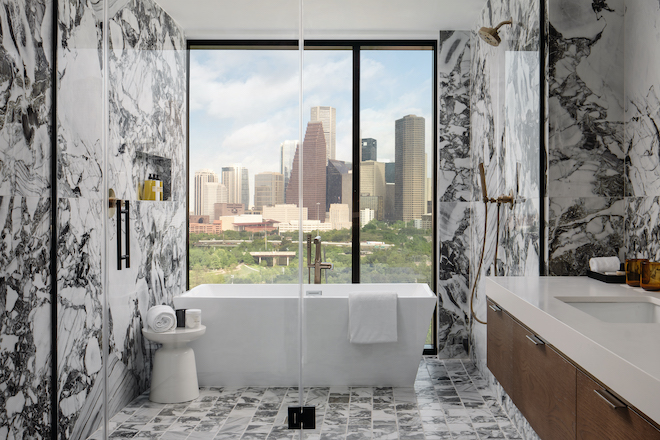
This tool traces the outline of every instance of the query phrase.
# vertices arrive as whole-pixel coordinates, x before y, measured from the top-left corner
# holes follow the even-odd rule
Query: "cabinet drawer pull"
[[[502,310],[501,308],[494,304],[490,304],[492,305],[489,305],[490,309],[491,309],[495,312],[501,312]]]
[[[627,406],[622,402],[606,390],[594,390],[594,392],[606,402],[607,402],[609,406],[613,409],[617,409],[626,408]]]
[[[536,345],[538,346],[543,345],[545,345],[545,342],[535,335],[526,335],[526,338]]]

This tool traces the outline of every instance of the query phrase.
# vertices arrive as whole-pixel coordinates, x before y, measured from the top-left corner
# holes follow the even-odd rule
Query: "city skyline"
[[[190,180],[192,185],[195,170],[207,168],[217,172],[223,167],[241,162],[249,170],[250,204],[254,199],[254,174],[279,170],[271,165],[280,163],[281,145],[285,140],[297,140],[300,136],[299,119],[298,60],[296,51],[225,50],[191,51],[191,77],[190,118]],[[378,140],[378,157],[380,162],[394,162],[394,121],[406,114],[415,114],[432,119],[432,56],[422,51],[363,51],[361,75],[361,136]],[[336,159],[352,163],[352,59],[350,51],[332,51],[312,51],[305,56],[305,88],[303,96],[303,134],[310,119],[312,107],[327,106],[336,109]],[[432,137],[429,132],[427,136],[429,154]]]
[[[360,205],[361,219],[394,220],[419,220],[431,210],[432,194],[429,190],[429,180],[426,175],[427,156],[424,150],[425,134],[425,118],[414,115],[407,115],[395,121],[397,162],[393,163],[396,173],[394,184],[387,181],[386,163],[375,161],[377,140],[370,138],[361,140],[361,146],[371,148],[367,160],[360,161]],[[325,222],[333,203],[344,204],[349,210],[352,199],[349,188],[343,187],[352,185],[351,177],[352,167],[350,163],[331,159],[325,164],[327,152],[326,135],[322,121],[309,121],[302,147],[304,162],[302,166],[303,207],[312,214],[307,219]],[[254,185],[255,190],[253,203],[244,199],[240,202],[245,210],[250,208],[261,212],[264,207],[284,204],[299,205],[300,143],[293,141],[288,142],[297,147],[290,165],[288,155],[284,155],[286,141],[281,144],[282,149],[280,171],[291,167],[290,186],[285,187],[285,176],[276,170],[255,174]],[[222,183],[218,183],[216,174],[208,169],[195,171],[195,183],[198,188],[200,180],[205,180],[202,185],[205,190],[201,202],[195,198],[194,205],[202,204],[207,210],[193,214],[208,214],[211,221],[215,220],[213,204],[206,200],[215,197],[216,203],[239,203],[237,194],[245,195],[245,186],[239,189],[233,188],[238,175],[244,178],[248,174],[245,168],[238,165],[232,167],[223,167]],[[226,195],[232,192],[237,193],[233,198]],[[363,215],[364,210],[373,211]]]

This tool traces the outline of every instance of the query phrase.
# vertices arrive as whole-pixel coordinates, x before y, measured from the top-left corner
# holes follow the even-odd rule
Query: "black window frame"
[[[433,138],[432,142],[433,154],[433,175],[432,180],[433,188],[432,231],[433,240],[431,289],[437,297],[438,269],[438,262],[437,209],[438,103],[437,40],[305,40],[304,45],[307,50],[331,50],[343,49],[352,51],[353,65],[352,147],[353,172],[352,177],[352,210],[351,214],[352,232],[352,283],[360,284],[360,199],[360,151],[361,147],[360,130],[360,50],[398,50],[427,48],[433,51]],[[186,74],[186,186],[190,187],[189,161],[190,117],[190,50],[207,49],[259,49],[282,50],[299,50],[299,40],[187,40],[186,61],[187,68]],[[432,347],[425,346],[423,355],[436,355],[438,351],[437,330],[437,306],[432,319]],[[186,290],[190,287],[189,280],[190,271],[189,262],[189,217],[186,216],[186,253],[187,257]],[[189,213],[190,195],[187,189],[186,194],[186,209]]]

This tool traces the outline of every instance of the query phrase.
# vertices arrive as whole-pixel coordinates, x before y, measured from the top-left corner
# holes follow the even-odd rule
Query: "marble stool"
[[[189,401],[199,397],[199,392],[195,359],[193,349],[187,346],[188,343],[201,337],[206,332],[206,327],[202,325],[196,329],[180,328],[165,332],[158,333],[146,328],[141,329],[144,337],[151,341],[162,344],[162,347],[155,352],[151,380],[150,401],[160,403],[176,403]]]

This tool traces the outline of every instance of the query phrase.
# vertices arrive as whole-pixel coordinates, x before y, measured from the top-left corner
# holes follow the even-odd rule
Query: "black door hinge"
[[[288,407],[288,429],[315,429],[315,406],[309,406],[307,407]]]

